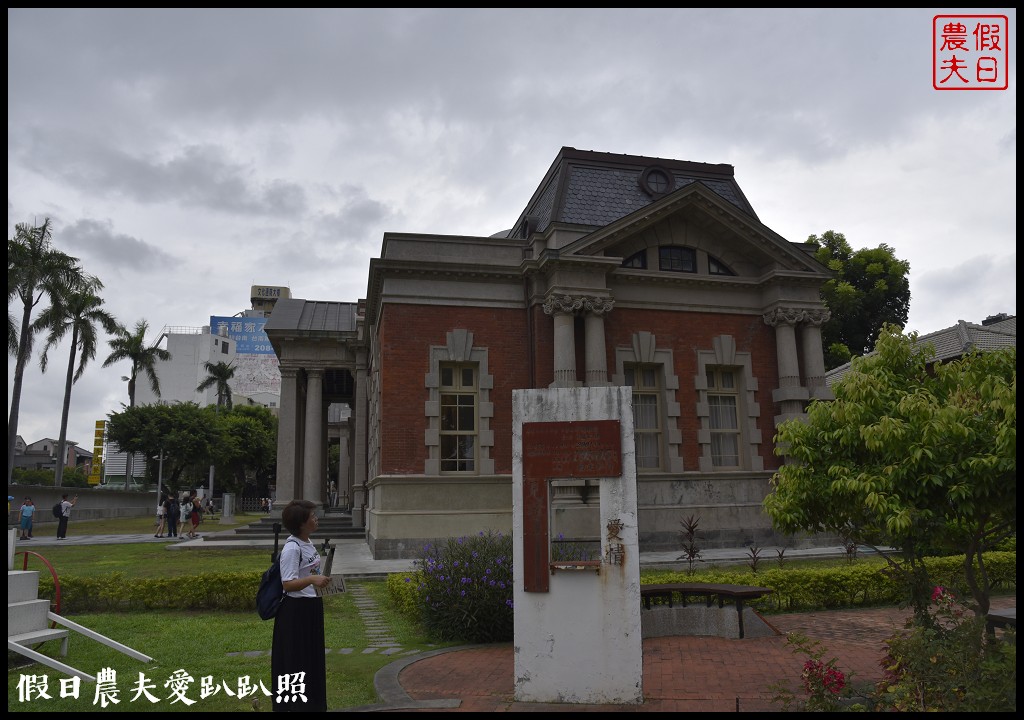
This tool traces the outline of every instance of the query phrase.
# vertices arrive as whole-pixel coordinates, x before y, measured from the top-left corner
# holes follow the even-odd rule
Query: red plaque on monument
[[[526,592],[547,592],[549,588],[548,480],[554,478],[586,478],[617,477],[621,475],[621,450],[620,425],[618,420],[543,422],[524,423],[522,427],[523,472],[524,583]]]

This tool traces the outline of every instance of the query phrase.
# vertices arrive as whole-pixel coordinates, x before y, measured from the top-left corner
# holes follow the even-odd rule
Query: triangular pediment
[[[675,246],[699,250],[722,263],[738,276],[755,277],[777,270],[819,273],[828,271],[799,245],[790,242],[701,183],[696,181],[643,208],[617,220],[574,241],[561,249],[561,257],[615,257],[626,259],[645,249],[667,246]]]

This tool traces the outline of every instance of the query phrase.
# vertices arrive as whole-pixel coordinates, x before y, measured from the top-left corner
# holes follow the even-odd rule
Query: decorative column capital
[[[582,296],[573,296],[565,294],[559,295],[551,294],[545,300],[543,306],[544,314],[551,315],[558,313],[575,313],[582,310],[599,316],[610,312],[615,303],[611,297]]]
[[[280,367],[279,370],[282,380],[286,379],[293,380],[297,378],[301,368],[295,367]]]
[[[776,327],[780,325],[796,325],[800,323],[805,323],[819,327],[830,319],[830,312],[826,309],[777,308],[763,315],[763,319],[766,324],[772,327]]]
[[[610,313],[614,305],[614,299],[607,297],[585,297],[583,302],[585,311],[599,317],[604,315]]]
[[[830,319],[831,315],[830,311],[827,309],[820,309],[816,310],[809,310],[805,311],[804,323],[816,327],[820,327]]]
[[[553,315],[557,313],[573,313],[583,307],[583,299],[578,297],[575,298],[569,295],[550,295],[544,300],[543,309],[546,315]]]

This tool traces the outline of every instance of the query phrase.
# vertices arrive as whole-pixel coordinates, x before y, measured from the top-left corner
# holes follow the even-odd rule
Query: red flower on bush
[[[827,664],[815,659],[810,659],[805,662],[801,676],[805,689],[808,693],[813,694],[824,691],[837,695],[842,691],[846,684],[845,675],[830,662]]]

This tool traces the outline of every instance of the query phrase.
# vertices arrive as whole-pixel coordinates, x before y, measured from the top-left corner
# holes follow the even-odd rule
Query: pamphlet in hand
[[[322,588],[316,588],[317,596],[320,597],[341,593],[346,591],[344,580],[341,574],[336,576],[332,575],[332,570],[333,560],[336,548],[330,545],[330,538],[324,541],[321,552],[327,555],[322,574],[330,577],[330,583],[326,586]]]

